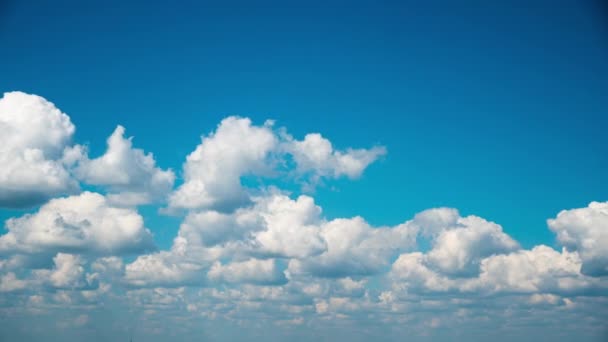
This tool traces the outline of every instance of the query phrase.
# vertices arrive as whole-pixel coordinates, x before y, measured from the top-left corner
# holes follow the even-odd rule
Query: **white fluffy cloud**
[[[132,138],[124,138],[125,128],[118,125],[115,130],[107,140],[107,151],[101,156],[91,160],[84,156],[75,172],[82,180],[89,184],[107,186],[111,192],[108,196],[111,202],[123,205],[134,205],[147,203],[164,198],[173,187],[175,176],[171,170],[163,170],[157,167],[153,155],[132,147]]]
[[[385,227],[377,228],[370,226],[361,216],[349,219],[336,219],[323,224],[320,228],[320,234],[327,245],[327,250],[318,256],[314,256],[301,260],[291,260],[289,270],[292,274],[307,273],[323,277],[343,277],[351,275],[371,275],[377,273],[383,268],[388,266],[391,257],[400,251],[414,247],[417,232],[417,228],[408,223],[392,227]]]
[[[319,227],[315,224],[320,222],[320,209],[309,196],[301,196],[294,201],[285,195],[273,193],[265,196],[254,198],[254,203],[247,207],[239,209],[232,213],[222,213],[214,211],[195,212],[188,215],[183,222],[171,250],[139,257],[125,268],[128,283],[138,286],[153,286],[161,284],[176,286],[192,283],[202,283],[202,275],[208,271],[214,280],[230,282],[238,276],[231,275],[240,271],[245,267],[252,266],[252,268],[272,265],[266,261],[259,261],[251,257],[267,259],[271,257],[286,258],[305,258],[311,255],[318,254],[325,250],[325,243],[321,236]],[[255,281],[277,282],[283,279],[282,273],[273,273]],[[235,258],[234,263],[222,264],[215,263],[218,259],[229,260]],[[238,258],[247,258],[255,261],[243,264]],[[215,271],[208,270],[213,266]]]
[[[284,195],[273,195],[267,198],[259,199],[253,209],[261,218],[263,222],[263,229],[253,233],[254,245],[259,246],[259,253],[288,258],[304,258],[321,253],[326,250],[326,244],[317,225],[320,221],[321,208],[316,205],[310,196],[300,196],[295,201]]]
[[[179,241],[187,241],[187,248],[218,246],[227,250],[257,255],[263,257],[301,258],[320,253],[326,249],[317,224],[321,222],[320,215],[321,209],[316,205],[311,197],[303,195],[294,200],[283,194],[274,193],[267,195],[253,198],[254,203],[247,207],[241,208],[232,213],[222,213],[214,211],[207,211],[192,213],[186,217],[178,233]]]
[[[294,200],[281,193],[271,193],[253,199],[254,203],[229,214],[210,211],[189,214],[181,226],[171,250],[146,256],[141,256],[133,263],[127,265],[127,278],[130,283],[139,286],[152,286],[165,283],[175,286],[194,281],[200,282],[200,272],[206,270],[215,281],[233,282],[244,267],[259,268],[261,276],[266,283],[282,281],[282,273],[277,273],[275,268],[262,268],[261,265],[274,267],[274,262],[256,260],[259,259],[278,258],[287,260],[289,265],[288,272],[292,278],[310,274],[316,276],[333,278],[354,275],[369,275],[377,273],[390,264],[390,259],[401,251],[414,248],[418,227],[411,222],[393,227],[372,227],[359,217],[326,221],[320,216],[321,208],[316,205],[311,197],[303,195]],[[219,259],[227,262],[213,263]],[[262,282],[262,278],[250,281]]]
[[[603,279],[595,279],[584,274],[585,262],[590,260],[597,261],[597,253],[602,253],[600,249],[593,249],[601,239],[601,231],[602,221],[605,217],[605,207],[598,203],[592,203],[589,208],[585,208],[561,212],[556,219],[548,221],[550,228],[558,234],[558,240],[573,251],[564,249],[561,253],[547,246],[540,245],[528,250],[521,250],[519,245],[501,230],[499,225],[474,216],[461,218],[455,210],[444,208],[428,210],[417,215],[412,222],[418,226],[422,236],[431,238],[431,248],[426,252],[415,252],[403,254],[393,263],[389,275],[393,282],[393,287],[398,291],[421,293],[434,293],[458,292],[468,294],[491,293],[535,293],[552,294],[577,293],[605,288],[608,284]]]
[[[69,146],[75,128],[68,116],[55,107],[52,103],[39,96],[26,94],[21,92],[8,92],[0,100],[0,207],[25,207],[41,203],[49,198],[62,194],[78,191],[78,184],[71,176],[62,160],[65,148]]]
[[[580,287],[585,287],[581,284],[582,278],[580,273],[581,263],[579,256],[575,253],[564,251],[560,253],[549,247],[542,245],[535,247],[531,250],[525,250],[509,254],[492,256],[482,261],[480,278],[470,284],[465,285],[465,289],[476,289],[480,287],[495,292],[499,291],[510,292],[538,292],[570,291]]]
[[[469,275],[478,273],[480,261],[484,258],[496,254],[500,254],[518,249],[519,247],[518,243],[505,234],[500,226],[496,224],[475,216],[470,216],[463,218],[458,218],[454,226],[448,226],[435,237],[432,248],[428,254],[428,261],[443,273],[454,275]]]
[[[214,209],[224,211],[229,211],[247,203],[251,198],[241,183],[241,176],[254,175],[268,177],[276,177],[281,165],[288,164],[286,155],[291,155],[295,165],[295,170],[290,170],[299,177],[309,177],[312,185],[317,184],[321,178],[338,178],[342,176],[357,178],[373,162],[386,153],[386,149],[380,146],[369,149],[348,149],[344,151],[334,149],[331,142],[317,133],[309,134],[301,141],[294,139],[284,129],[279,132],[272,129],[273,121],[267,121],[263,126],[255,126],[249,118],[229,117],[221,121],[215,132],[203,138],[201,144],[188,156],[184,166],[184,183],[170,196],[169,209]]]
[[[592,202],[585,208],[566,210],[561,211],[556,218],[548,220],[548,225],[551,230],[557,234],[557,238],[560,243],[568,249],[578,251],[583,261],[583,273],[591,275],[601,276],[608,275],[608,202]]]
[[[313,182],[323,177],[336,178],[343,176],[353,179],[359,177],[367,166],[386,153],[386,148],[380,146],[369,149],[349,149],[345,151],[335,150],[330,141],[317,133],[306,134],[303,140],[299,141],[290,138],[286,146],[287,151],[292,154],[297,166],[297,172],[304,173],[312,173],[313,177]]]
[[[455,227],[458,223],[460,216],[458,210],[451,208],[442,207],[440,208],[434,208],[428,209],[416,214],[413,219],[412,224],[416,225],[420,231],[421,235],[425,237],[435,237],[440,233],[451,227]]]
[[[582,263],[578,253],[564,250],[561,253],[547,246],[539,245],[530,250],[521,250],[505,254],[492,255],[480,261],[480,274],[473,277],[454,277],[440,272],[429,266],[427,255],[420,252],[402,254],[393,264],[389,274],[392,280],[394,289],[411,293],[436,293],[457,292],[468,295],[483,295],[500,293],[505,294],[530,293],[553,294],[576,294],[586,291],[595,291],[608,286],[606,281],[586,276],[580,272]]]
[[[0,236],[0,253],[39,253],[43,254],[61,252],[77,252],[112,255],[117,255],[139,252],[153,248],[152,234],[144,227],[143,219],[137,212],[131,209],[119,208],[110,206],[105,197],[96,193],[84,192],[80,195],[63,198],[54,199],[44,205],[35,214],[27,214],[19,218],[11,218],[5,223],[8,231],[5,235]]]
[[[233,208],[247,201],[247,197],[241,185],[240,177],[249,173],[262,172],[267,169],[265,165],[270,152],[275,148],[277,141],[269,123],[263,126],[254,126],[249,118],[228,117],[222,121],[215,132],[203,138],[201,144],[188,156],[184,166],[184,183],[170,196],[170,207],[191,209],[200,208]]]
[[[450,280],[445,276],[439,274],[425,265],[426,258],[424,254],[420,252],[401,254],[391,267],[390,276],[397,281],[396,287],[403,288],[410,291],[435,292],[443,292],[448,290],[452,285]]]

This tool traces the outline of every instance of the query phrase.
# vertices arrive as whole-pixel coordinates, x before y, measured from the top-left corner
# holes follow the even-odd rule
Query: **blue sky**
[[[67,114],[76,128],[69,145],[87,145],[89,162],[105,153],[107,137],[121,124],[135,147],[154,154],[155,166],[162,170],[171,169],[176,177],[165,197],[135,205],[153,236],[155,248],[169,251],[187,214],[216,207],[185,208],[166,214],[167,198],[187,181],[183,167],[187,156],[230,115],[251,118],[250,127],[264,129],[266,119],[276,120],[272,130],[276,136],[283,126],[295,141],[304,141],[306,134],[316,132],[330,140],[335,150],[384,148],[354,178],[335,169],[344,166],[298,167],[282,177],[265,177],[244,166],[248,197],[271,184],[289,192],[293,201],[300,194],[310,195],[322,210],[324,220],[362,216],[371,227],[396,226],[428,208],[455,207],[463,218],[473,214],[497,224],[526,251],[542,244],[560,251],[563,246],[581,255],[584,267],[603,269],[602,256],[560,236],[559,232],[578,225],[569,221],[548,230],[547,219],[555,218],[561,210],[579,208],[593,210],[588,203],[606,201],[608,157],[605,128],[608,124],[608,19],[606,9],[599,1],[468,2],[464,4],[402,2],[182,2],[178,4],[106,1],[41,1],[34,3],[11,1],[0,4],[0,90],[39,95]],[[112,187],[90,164],[73,173],[80,187],[107,195],[133,189],[132,184]],[[16,210],[7,197],[5,208],[0,208],[1,220],[38,212],[43,201]],[[591,240],[605,241],[606,221],[593,221]],[[382,286],[381,276],[367,280],[372,292]],[[418,242],[423,253],[439,242],[432,240]],[[24,279],[29,274],[25,265],[11,272]],[[129,263],[142,253],[122,256]],[[404,251],[386,257],[393,263]],[[279,258],[280,268],[294,258]],[[77,194],[63,191],[47,198]],[[499,253],[513,252],[508,242]],[[303,177],[313,188],[301,189]],[[86,312],[88,325],[97,314]],[[88,271],[94,260],[85,256]],[[604,275],[593,280],[605,285]],[[301,330],[296,336],[308,340]],[[593,285],[602,293],[604,285]],[[4,303],[12,301],[6,293]]]

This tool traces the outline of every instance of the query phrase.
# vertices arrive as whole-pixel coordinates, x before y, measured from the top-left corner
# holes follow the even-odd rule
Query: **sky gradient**
[[[543,335],[559,340],[599,341],[607,336],[601,317],[608,315],[608,215],[606,171],[608,167],[608,11],[600,1],[465,2],[461,4],[401,2],[157,2],[6,1],[0,4],[0,169],[0,217],[5,227],[0,236],[0,340],[106,341],[129,336],[160,341],[179,337],[183,340],[331,340],[342,335],[354,340],[397,340],[405,334],[415,340],[453,340],[454,336],[476,340],[533,340]]]

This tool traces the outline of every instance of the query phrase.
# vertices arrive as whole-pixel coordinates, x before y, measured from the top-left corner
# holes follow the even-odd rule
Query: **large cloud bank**
[[[157,165],[153,154],[135,146],[134,138],[125,138],[125,128],[120,126],[107,138],[107,150],[100,156],[89,156],[87,147],[73,141],[75,127],[70,118],[44,98],[13,91],[0,99],[0,207],[29,207],[31,212],[6,220],[0,240],[0,314],[3,318],[0,336],[20,336],[18,330],[33,320],[54,331],[80,331],[83,337],[102,326],[121,336],[135,332],[151,340],[165,340],[177,334],[188,339],[236,339],[229,332],[232,326],[269,339],[282,340],[289,336],[311,336],[306,329],[314,328],[321,336],[397,340],[406,332],[414,339],[438,338],[443,334],[465,338],[471,330],[480,336],[514,337],[532,327],[551,325],[550,335],[593,339],[603,336],[608,309],[608,202],[591,202],[587,207],[562,211],[548,221],[548,228],[556,235],[556,246],[540,245],[525,249],[498,224],[474,215],[463,216],[455,208],[431,208],[393,226],[373,226],[362,217],[328,218],[310,194],[293,195],[272,185],[272,180],[292,181],[305,190],[342,177],[353,179],[360,178],[368,166],[387,153],[383,146],[339,149],[318,133],[309,133],[300,141],[270,121],[258,125],[247,118],[229,117],[221,121],[215,131],[203,135],[201,141],[185,159],[176,187],[176,172]],[[138,207],[144,204],[156,205],[160,211],[182,219],[170,249],[158,249]],[[269,181],[255,186],[245,185],[241,178],[252,175]],[[80,190],[90,186],[97,186],[98,192]]]

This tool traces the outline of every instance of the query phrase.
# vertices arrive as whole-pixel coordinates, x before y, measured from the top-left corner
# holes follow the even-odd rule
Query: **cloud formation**
[[[608,203],[591,202],[588,207],[561,211],[556,218],[548,220],[548,225],[551,230],[557,234],[557,238],[560,243],[567,248],[574,251],[578,251],[583,261],[583,273],[590,275],[608,275]]]
[[[172,170],[163,170],[157,167],[153,155],[132,147],[132,138],[124,138],[125,128],[118,125],[114,131],[107,140],[107,151],[101,156],[92,160],[85,156],[81,157],[76,173],[80,179],[88,184],[106,186],[110,189],[109,200],[120,205],[133,205],[144,204],[163,199],[173,187],[175,176]]]
[[[69,147],[75,128],[67,115],[56,108],[54,104],[39,96],[26,94],[21,92],[7,92],[0,100],[0,207],[20,208],[39,204],[52,197],[77,191],[79,185],[72,177],[63,160],[65,150]]]
[[[5,255],[12,253],[37,254],[53,254],[57,252],[69,252],[102,255],[120,255],[141,252],[154,247],[151,232],[144,227],[143,218],[133,209],[114,207],[110,205],[105,197],[99,194],[90,192],[84,192],[79,195],[53,199],[44,205],[35,213],[7,220],[6,225],[8,232],[0,237],[0,253]]]
[[[266,164],[269,154],[275,147],[277,141],[269,123],[262,126],[254,126],[250,119],[244,118],[230,117],[222,120],[215,132],[203,138],[201,143],[193,152],[189,154],[183,167],[184,171],[184,183],[170,196],[169,203],[171,207],[188,209],[207,208],[224,209],[237,207],[247,201],[247,196],[241,185],[240,178],[246,174],[258,174],[268,170]]]
[[[296,165],[296,172],[302,175],[310,175],[312,183],[318,183],[322,178],[338,178],[344,176],[353,179],[360,177],[363,172],[369,165],[380,157],[386,154],[386,148],[382,146],[377,146],[370,149],[350,149],[343,151],[334,149],[330,141],[318,133],[312,133],[306,135],[302,141],[294,140],[291,136],[287,135],[287,141],[284,145],[285,149],[292,155]]]
[[[250,119],[231,116],[225,119],[218,125],[216,131],[202,138],[202,142],[187,158],[183,166],[184,174],[184,183],[170,196],[169,207],[173,209],[210,209],[224,211],[230,211],[250,201],[250,195],[241,183],[241,177],[248,175],[264,178],[275,178],[279,176],[281,167],[293,160],[295,164],[289,173],[305,181],[303,185],[307,188],[325,178],[338,178],[344,176],[357,179],[370,164],[386,153],[386,148],[379,146],[368,149],[349,149],[345,151],[335,150],[330,142],[317,133],[307,134],[302,142],[297,140],[287,133],[286,129],[273,130],[274,121],[266,121],[262,126],[256,126]]]
[[[129,335],[135,327],[149,339],[165,340],[176,335],[195,338],[205,332],[237,329],[283,340],[302,331],[318,331],[325,336],[340,336],[352,332],[353,338],[399,340],[406,331],[412,338],[423,340],[468,327],[488,334],[498,331],[510,336],[530,325],[551,322],[560,329],[555,336],[574,336],[583,329],[595,338],[604,332],[601,318],[608,314],[608,202],[592,202],[586,207],[562,211],[547,221],[549,229],[556,234],[557,248],[546,245],[524,247],[494,222],[447,207],[429,208],[395,225],[377,226],[360,217],[327,217],[319,204],[306,190],[337,178],[358,179],[369,165],[387,153],[384,147],[338,149],[318,133],[309,133],[300,141],[270,121],[257,125],[246,117],[229,117],[221,121],[215,131],[207,134],[185,159],[182,178],[177,180],[173,170],[159,166],[151,153],[133,146],[133,138],[125,138],[125,129],[119,125],[107,140],[107,150],[100,156],[90,159],[86,148],[71,141],[75,129],[69,117],[43,98],[16,92],[6,94],[0,101],[0,207],[41,206],[6,220],[5,231],[0,237],[0,323],[0,330],[51,316],[56,323],[47,331],[99,331],[101,326]],[[181,221],[169,248],[157,249],[152,232],[146,228],[149,212],[137,207],[151,203]],[[291,182],[304,191],[293,193],[277,188],[283,182]],[[242,181],[249,175],[261,180],[257,183]],[[228,336],[210,336],[209,339],[230,340]]]

